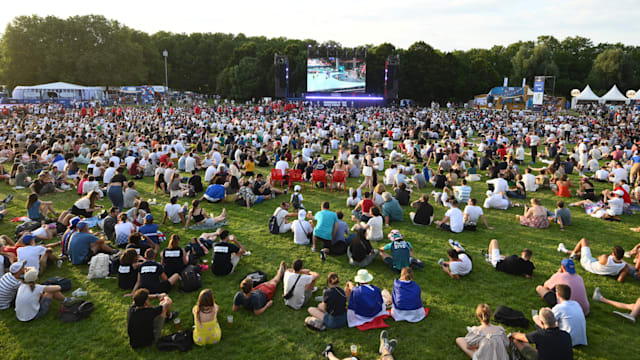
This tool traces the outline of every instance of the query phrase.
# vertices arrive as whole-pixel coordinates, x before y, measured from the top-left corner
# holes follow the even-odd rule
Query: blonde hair
[[[484,324],[489,324],[491,319],[491,310],[488,304],[479,304],[476,309],[476,315],[480,321]]]

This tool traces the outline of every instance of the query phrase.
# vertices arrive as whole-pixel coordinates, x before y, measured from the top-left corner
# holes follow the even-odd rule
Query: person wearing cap
[[[388,235],[389,240],[392,241],[379,249],[380,257],[389,268],[399,273],[403,268],[414,265],[412,264],[419,261],[413,258],[413,248],[410,242],[404,240],[402,235],[399,231],[394,229]]]
[[[17,248],[16,252],[17,252],[18,261],[26,261],[26,266],[29,267],[34,268],[41,274],[43,273],[49,263],[60,260],[53,252],[52,248],[60,244],[60,242],[44,245],[36,245],[35,243],[36,237],[31,234],[25,234],[20,241],[26,246]]]
[[[539,321],[541,328],[527,334],[516,332],[510,334],[509,339],[516,347],[524,359],[530,360],[541,359],[565,359],[569,360],[573,359],[572,339],[570,334],[564,331],[559,328],[554,314],[550,308],[542,308],[539,312]],[[537,348],[534,348],[529,344],[535,344]]]
[[[294,235],[294,243],[298,245],[307,245],[311,242],[311,238],[313,233],[313,218],[312,213],[307,211],[303,209],[298,210],[298,218],[291,223],[291,229]]]
[[[62,294],[60,285],[44,285],[36,284],[38,277],[38,271],[34,269],[30,269],[24,275],[24,282],[18,289],[15,300],[15,310],[17,319],[21,321],[25,322],[42,318],[48,313],[51,305],[52,299],[56,299],[64,304],[69,303],[75,299],[66,297]]]
[[[562,259],[559,270],[553,275],[542,285],[536,286],[536,291],[538,294],[549,306],[554,307],[557,303],[557,297],[555,291],[557,285],[568,285],[571,289],[571,295],[570,299],[576,301],[581,307],[585,316],[589,315],[590,307],[583,279],[580,275],[576,274],[575,265],[572,259]]]
[[[303,203],[304,199],[304,198],[300,192],[301,190],[301,186],[299,185],[295,185],[294,188],[294,192],[291,196],[290,203],[294,206],[294,210],[304,209]],[[296,208],[296,203],[293,199],[297,198],[297,206]]]
[[[12,263],[9,268],[9,272],[5,273],[0,279],[0,310],[9,309],[16,296],[18,290],[22,283],[21,278],[26,271],[26,260],[25,260]]]
[[[295,218],[299,217],[297,212],[290,212],[288,211],[290,207],[289,203],[283,201],[278,208],[277,207],[272,215],[276,218],[276,223],[278,227],[280,235],[286,233],[292,230],[292,223],[287,223],[287,218],[291,217]]]
[[[593,257],[589,242],[586,238],[582,238],[577,244],[573,251],[567,249],[563,243],[559,243],[557,251],[569,254],[572,259],[576,258],[580,260],[582,267],[587,271],[597,275],[617,276],[617,282],[623,282],[629,271],[628,264],[623,260],[624,254],[624,249],[619,246],[614,246],[611,255],[601,254],[597,259]]]
[[[105,243],[104,234],[101,234],[100,238],[89,232],[88,223],[84,221],[79,221],[76,225],[77,232],[76,232],[71,236],[68,251],[70,259],[73,265],[88,264],[91,258],[92,257],[99,252],[110,254],[114,253],[116,251]]]
[[[370,322],[379,316],[387,314],[385,303],[382,297],[381,289],[369,283],[375,278],[365,269],[359,269],[354,279],[355,283],[349,281],[346,285],[344,290],[347,298],[349,299],[348,306],[347,315],[348,327],[354,327],[359,326]]]

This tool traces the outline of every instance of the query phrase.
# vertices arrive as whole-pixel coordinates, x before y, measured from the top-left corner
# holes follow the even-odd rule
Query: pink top
[[[559,284],[568,285],[571,289],[571,299],[579,303],[586,317],[589,314],[590,306],[587,296],[583,280],[580,275],[576,274],[563,273],[557,272],[548,280],[544,284],[545,287],[552,290]]]

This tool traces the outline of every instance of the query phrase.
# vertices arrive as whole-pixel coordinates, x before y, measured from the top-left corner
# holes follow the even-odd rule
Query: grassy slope
[[[486,211],[486,218],[495,230],[489,231],[481,227],[477,232],[466,232],[453,236],[436,229],[412,226],[408,221],[391,226],[400,230],[414,245],[416,256],[426,262],[424,271],[416,273],[416,281],[421,285],[423,302],[432,309],[430,315],[418,324],[388,322],[391,337],[400,339],[395,354],[398,359],[465,359],[465,355],[455,346],[454,338],[465,334],[465,326],[476,324],[474,312],[477,303],[486,302],[493,308],[505,304],[529,314],[529,310],[544,306],[534,289],[557,270],[562,256],[556,252],[557,243],[563,241],[570,247],[583,236],[594,242],[594,254],[607,253],[615,243],[628,249],[638,242],[637,237],[626,228],[639,225],[638,217],[624,216],[621,223],[606,222],[590,218],[580,209],[572,208],[573,224],[561,233],[556,226],[546,230],[526,229],[515,222],[514,215],[521,213],[520,209]],[[268,234],[267,221],[278,201],[269,201],[249,210],[232,204],[227,204],[230,220],[229,230],[254,254],[243,259],[233,275],[220,278],[207,273],[203,278],[203,286],[212,288],[221,310],[222,342],[216,345],[192,350],[187,356],[194,358],[218,357],[232,359],[277,359],[285,357],[296,359],[316,359],[326,343],[333,343],[339,355],[347,355],[349,345],[358,343],[362,360],[377,358],[378,332],[344,329],[315,333],[302,326],[307,311],[295,311],[283,305],[281,284],[277,290],[273,307],[258,318],[246,312],[236,313],[233,327],[228,326],[225,319],[231,312],[232,298],[242,277],[249,272],[260,268],[272,277],[280,260],[290,262],[296,258],[305,259],[305,266],[321,273],[321,281],[329,271],[337,271],[344,283],[355,276],[357,269],[348,265],[345,257],[330,257],[324,264],[308,247],[294,246],[291,234],[279,236]],[[3,359],[88,358],[169,358],[176,356],[151,349],[133,351],[129,348],[124,315],[131,298],[124,298],[114,279],[103,279],[84,283],[88,267],[65,264],[60,270],[54,266],[47,270],[43,278],[59,275],[72,279],[74,289],[80,286],[89,291],[89,299],[97,305],[90,318],[79,323],[65,324],[56,320],[56,303],[45,319],[31,323],[22,323],[16,320],[13,310],[0,311],[0,351]],[[576,358],[587,359],[628,358],[628,344],[637,341],[638,328],[611,315],[612,308],[597,302],[587,320],[589,346],[575,349]],[[480,252],[492,238],[498,239],[504,254],[519,253],[523,247],[532,248],[536,270],[531,280],[497,272],[481,260]],[[450,236],[460,241],[475,258],[473,272],[459,281],[450,280],[436,265],[437,258],[444,257]],[[606,296],[628,302],[634,301],[640,293],[638,283],[631,280],[619,285],[614,279],[588,274],[580,267],[578,272],[584,279],[589,294],[599,285]],[[309,192],[308,184],[304,192],[306,208],[317,212],[322,201],[329,200],[333,209],[346,210],[343,193]],[[194,324],[190,312],[198,293],[182,293],[174,289],[169,295],[174,299],[173,310],[180,310],[183,327]],[[378,259],[368,268],[375,277],[374,284],[382,288],[391,288],[395,276]],[[53,202],[57,209],[68,209],[77,198],[72,192],[42,197]],[[26,191],[19,191],[9,207],[9,218],[25,214]],[[179,233],[185,240],[200,233],[166,225],[161,228],[167,234]],[[151,179],[138,182],[138,189],[144,198],[153,197]],[[551,210],[557,199],[549,190],[536,193]],[[473,183],[473,196],[483,202],[486,183]],[[0,233],[12,235],[15,225],[6,220],[0,224]],[[219,213],[221,205],[205,204],[208,213]],[[0,198],[15,191],[5,185],[0,185]],[[152,208],[157,219],[162,216],[162,205]],[[444,208],[436,207],[436,219],[443,216]],[[348,186],[356,186],[356,180],[350,180]],[[166,197],[156,196],[163,205]],[[173,330],[166,325],[165,334]]]

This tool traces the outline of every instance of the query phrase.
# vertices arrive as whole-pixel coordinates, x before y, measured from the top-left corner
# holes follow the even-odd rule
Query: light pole
[[[168,51],[165,49],[162,54],[163,54],[165,67],[165,99],[168,94],[168,78],[167,63]]]

